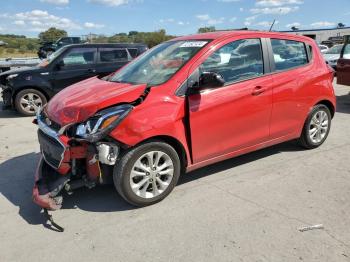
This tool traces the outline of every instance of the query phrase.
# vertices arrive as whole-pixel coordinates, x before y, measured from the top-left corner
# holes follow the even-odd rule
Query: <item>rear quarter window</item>
[[[100,57],[100,62],[104,63],[113,62],[125,62],[129,61],[129,57],[128,52],[126,49],[114,48],[101,48],[99,49]]]
[[[304,65],[308,63],[308,57],[304,42],[293,41],[291,40],[275,39],[271,39],[272,50],[273,52],[273,57],[275,64],[275,71],[281,71],[286,70]]]
[[[138,55],[138,49],[136,48],[128,48],[129,54],[130,54],[132,58],[136,58]]]

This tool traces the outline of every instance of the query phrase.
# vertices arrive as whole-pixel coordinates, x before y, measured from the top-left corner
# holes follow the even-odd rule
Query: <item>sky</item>
[[[90,33],[103,34],[109,36],[116,33],[134,31],[155,31],[164,28],[168,34],[177,35],[195,34],[200,26],[214,26],[218,29],[236,29],[246,27],[250,29],[268,30],[272,21],[276,19],[274,30],[289,30],[293,25],[301,29],[320,28],[334,28],[340,21],[350,27],[350,0],[213,0],[72,0],[0,0],[0,34],[22,34],[27,36],[36,37],[38,33],[47,29],[52,26],[66,30],[70,35],[75,36],[85,35]]]

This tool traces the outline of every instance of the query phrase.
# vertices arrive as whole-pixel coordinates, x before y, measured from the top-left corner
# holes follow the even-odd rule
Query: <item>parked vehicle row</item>
[[[4,107],[10,108],[13,107],[20,113],[24,115],[35,115],[35,111],[40,107],[47,103],[54,95],[66,87],[73,84],[96,75],[103,77],[117,70],[142,53],[147,50],[147,46],[143,44],[79,44],[64,46],[54,53],[47,59],[42,61],[38,66],[7,71],[0,74],[0,86],[3,90],[2,92]]]
[[[343,36],[332,36],[334,37],[329,37],[328,40],[323,41],[322,40],[321,45],[324,45],[328,47],[329,48],[334,47],[332,46],[342,44],[344,43],[344,39]]]
[[[268,32],[239,31],[227,32],[222,31],[181,37],[163,43],[151,49],[115,73],[105,77],[93,77],[77,83],[62,90],[37,112],[36,122],[39,127],[38,135],[42,156],[38,165],[33,192],[34,201],[43,208],[58,209],[62,203],[61,190],[70,191],[83,186],[92,187],[100,184],[113,183],[121,196],[130,203],[137,206],[145,206],[159,202],[171,192],[181,174],[216,162],[296,138],[302,146],[309,149],[319,147],[328,136],[335,111],[335,97],[332,84],[334,71],[326,64],[315,42],[307,37]],[[76,55],[65,61],[86,60],[89,56]]]

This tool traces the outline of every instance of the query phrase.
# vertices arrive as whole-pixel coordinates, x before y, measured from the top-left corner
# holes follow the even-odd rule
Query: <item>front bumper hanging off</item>
[[[97,180],[102,181],[102,175],[99,163],[96,159],[96,153],[93,147],[87,143],[77,143],[65,135],[65,126],[57,131],[50,125],[51,121],[43,114],[39,110],[35,122],[39,125],[38,138],[40,144],[41,156],[37,168],[35,176],[35,182],[33,190],[33,199],[35,203],[44,208],[51,210],[56,210],[60,208],[62,204],[62,198],[59,194],[62,189],[69,191],[84,186],[91,187],[95,186]],[[82,176],[77,176],[77,169],[76,164],[79,160],[80,165],[85,163],[85,168],[82,168],[87,172]]]
[[[71,151],[76,153],[75,157],[85,157],[84,150],[79,150],[83,152],[81,156],[77,155],[77,150],[72,150],[68,143],[69,138],[61,134],[64,132],[56,131],[45,123],[45,118],[39,110],[37,114],[36,122],[39,126],[38,135],[41,151],[41,156],[37,168],[35,176],[35,182],[33,190],[33,199],[35,203],[44,208],[52,210],[55,210],[60,208],[62,204],[62,198],[58,195],[65,185],[70,181],[71,161],[72,156]]]
[[[46,163],[42,157],[40,157],[35,176],[35,183],[33,189],[33,201],[38,205],[45,209],[54,210],[60,209],[62,204],[62,199],[58,195],[63,188],[64,188],[65,184],[69,182],[69,176],[63,176],[53,169]]]
[[[6,109],[12,107],[12,94],[10,88],[9,88],[5,86],[0,85],[0,89],[2,89],[1,96],[2,94],[3,104],[3,109]]]

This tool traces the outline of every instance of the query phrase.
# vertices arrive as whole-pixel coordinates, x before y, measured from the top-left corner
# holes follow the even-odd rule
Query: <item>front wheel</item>
[[[136,206],[147,206],[158,202],[165,198],[173,189],[177,183],[180,174],[181,166],[179,156],[172,146],[166,143],[158,141],[153,141],[144,143],[125,153],[115,167],[113,175],[115,187],[120,195],[129,203]]]
[[[47,100],[44,94],[39,91],[35,89],[24,89],[17,94],[14,102],[16,110],[20,113],[27,116],[34,116],[39,107],[41,107],[47,103]]]
[[[326,139],[329,133],[331,125],[331,114],[329,108],[324,105],[320,104],[313,107],[306,120],[303,129],[301,136],[299,140],[300,145],[308,149],[316,148],[320,146]]]

